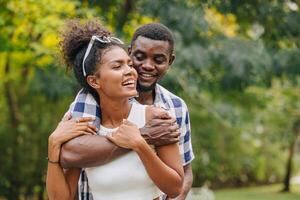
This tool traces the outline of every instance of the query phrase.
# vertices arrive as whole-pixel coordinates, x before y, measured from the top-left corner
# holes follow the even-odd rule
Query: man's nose
[[[146,59],[144,63],[143,61],[142,67],[145,71],[146,70],[150,71],[155,69],[155,67],[153,63],[153,61],[152,63],[150,59],[147,59],[147,61]]]

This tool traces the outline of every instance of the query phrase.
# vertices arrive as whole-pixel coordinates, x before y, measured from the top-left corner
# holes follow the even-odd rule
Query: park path
[[[215,200],[215,196],[213,191],[206,187],[200,187],[198,188],[192,188],[192,190],[188,196],[186,200]],[[292,178],[291,179],[291,184],[296,185],[300,185],[300,173]]]
[[[298,174],[298,175],[292,178],[291,180],[291,184],[300,184],[300,174]]]

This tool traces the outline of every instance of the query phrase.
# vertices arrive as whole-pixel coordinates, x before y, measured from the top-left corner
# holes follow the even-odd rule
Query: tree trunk
[[[11,163],[12,163],[11,169],[10,180],[10,185],[11,185],[8,192],[8,199],[17,199],[19,198],[20,186],[21,188],[19,173],[18,174],[19,169],[18,148],[18,140],[19,134],[18,127],[20,123],[21,118],[21,114],[20,113],[17,99],[17,95],[14,92],[12,83],[9,78],[4,82],[4,93],[6,97],[9,111],[10,119],[10,125],[12,129],[11,133],[13,134],[12,149],[11,159],[12,159]],[[10,55],[8,52],[5,67],[5,77],[9,77],[10,69]]]
[[[290,180],[292,172],[292,165],[294,152],[295,146],[295,140],[294,137],[291,143],[290,142],[289,154],[286,166],[286,174],[284,180],[284,187],[282,191],[285,192],[290,192]]]
[[[123,5],[123,9],[120,11],[120,15],[118,16],[118,20],[116,28],[117,33],[119,33],[120,34],[123,30],[123,28],[128,19],[128,16],[133,9],[133,7],[134,1],[130,0],[126,0]]]
[[[43,200],[44,198],[45,186],[45,182],[41,181],[39,183],[40,188],[41,188],[39,192],[38,193],[38,200]]]
[[[284,192],[290,192],[290,181],[292,173],[293,165],[293,159],[295,151],[296,142],[299,134],[300,132],[300,119],[293,124],[293,135],[290,144],[289,150],[289,154],[288,159],[286,165],[286,172],[284,180],[284,188],[281,190]]]

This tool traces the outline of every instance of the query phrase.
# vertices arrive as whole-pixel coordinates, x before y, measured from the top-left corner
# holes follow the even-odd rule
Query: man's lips
[[[144,73],[139,73],[139,79],[146,80],[152,80],[158,76],[156,74]]]

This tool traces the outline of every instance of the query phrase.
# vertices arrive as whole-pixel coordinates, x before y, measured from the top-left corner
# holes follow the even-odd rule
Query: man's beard
[[[137,91],[140,92],[149,92],[155,89],[156,83],[156,82],[149,86],[144,86],[140,84],[139,83],[137,80]]]

